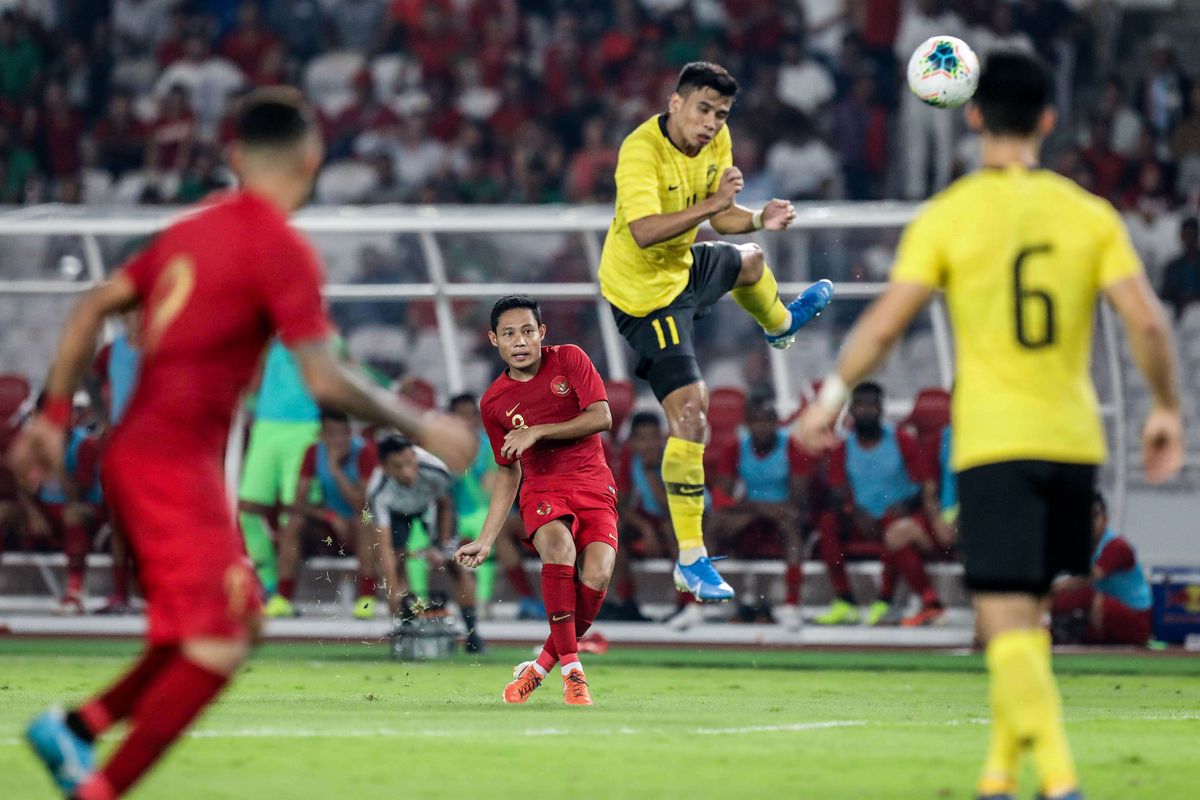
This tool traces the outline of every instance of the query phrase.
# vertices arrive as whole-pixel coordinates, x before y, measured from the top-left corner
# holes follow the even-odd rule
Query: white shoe
[[[778,607],[774,610],[773,615],[777,622],[779,624],[787,630],[798,631],[803,628],[803,615],[799,606],[792,604],[786,604]]]
[[[680,631],[684,631],[694,626],[704,622],[704,617],[702,607],[696,603],[688,603],[680,609],[672,616],[667,619],[664,624],[672,630]]]

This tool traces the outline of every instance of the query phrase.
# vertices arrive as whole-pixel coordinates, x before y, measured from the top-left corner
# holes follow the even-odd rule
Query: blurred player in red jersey
[[[546,331],[537,302],[528,296],[514,295],[502,298],[492,307],[490,338],[507,367],[480,400],[482,419],[499,468],[487,515],[478,539],[459,548],[454,559],[463,566],[477,567],[487,558],[520,487],[520,509],[527,537],[542,559],[542,593],[551,632],[537,660],[519,664],[503,696],[507,703],[523,703],[556,664],[561,663],[565,702],[570,705],[592,705],[587,683],[578,655],[578,638],[588,630],[602,604],[613,570],[617,549],[617,494],[599,434],[611,428],[611,416],[603,382],[587,355],[575,345],[542,346]]]
[[[389,395],[338,363],[330,348],[332,329],[321,296],[322,271],[316,252],[288,223],[287,216],[308,200],[323,150],[310,112],[295,89],[259,90],[244,99],[229,160],[243,188],[212,202],[170,226],[110,280],[90,291],[72,311],[46,382],[46,402],[9,453],[16,477],[28,486],[61,463],[71,395],[87,367],[105,318],[141,306],[142,371],[128,409],[112,436],[101,468],[113,511],[129,538],[147,604],[148,638],[146,654],[113,687],[68,712],[49,711],[32,721],[26,738],[67,796],[81,800],[104,800],[124,795],[221,691],[247,655],[259,624],[259,590],[225,495],[223,459],[235,404],[251,379],[270,337],[277,334],[295,355],[309,390],[319,402],[412,435],[456,470],[465,469],[478,449],[474,432],[446,415],[423,412]],[[102,769],[93,769],[94,738],[128,716],[129,731]]]

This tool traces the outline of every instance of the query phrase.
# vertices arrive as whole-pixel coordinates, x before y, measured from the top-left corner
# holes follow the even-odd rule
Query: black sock
[[[461,612],[468,635],[474,632],[476,628],[476,616],[474,607],[462,607]]]
[[[89,729],[76,711],[71,711],[66,714],[65,723],[70,730],[86,742],[90,744],[95,742],[95,737]]]

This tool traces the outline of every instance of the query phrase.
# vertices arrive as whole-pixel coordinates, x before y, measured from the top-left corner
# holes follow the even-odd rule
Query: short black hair
[[[725,68],[715,63],[700,61],[685,64],[679,74],[675,92],[681,95],[686,95],[699,88],[711,88],[723,97],[735,98],[739,90],[738,83]]]
[[[1195,217],[1187,217],[1181,223],[1180,230],[1181,234],[1190,231],[1194,233],[1200,232],[1200,221]]]
[[[318,416],[321,423],[327,422],[336,422],[349,423],[350,419],[347,413],[339,409],[328,407],[322,407]]]
[[[872,394],[882,399],[884,395],[883,387],[878,383],[871,381],[863,381],[855,386],[851,394],[852,398],[864,394]]]
[[[983,117],[985,130],[994,135],[1030,136],[1034,134],[1044,110],[1052,103],[1053,89],[1049,71],[1039,59],[1029,54],[1016,51],[999,51],[990,56],[984,65],[974,99]]]
[[[630,419],[630,431],[640,426],[651,425],[657,430],[661,430],[662,424],[659,415],[651,411],[641,411],[634,414]]]
[[[447,404],[447,408],[451,410],[460,403],[469,403],[474,407],[477,403],[477,399],[474,393],[468,392],[462,392],[451,397]]]
[[[393,434],[385,437],[379,442],[377,447],[379,462],[384,462],[392,455],[401,453],[414,447],[413,441],[403,436]]]
[[[537,324],[541,326],[542,322],[541,310],[537,300],[528,295],[522,294],[515,294],[502,297],[493,305],[490,316],[491,330],[496,332],[501,315],[510,310],[524,308],[531,311]]]
[[[291,87],[268,87],[251,91],[240,100],[236,121],[236,140],[250,147],[286,147],[294,145],[315,130],[315,121],[311,110],[300,91]]]
[[[1100,512],[1107,515],[1108,512],[1106,499],[1102,491],[1096,488],[1093,495],[1093,505],[1098,506]]]

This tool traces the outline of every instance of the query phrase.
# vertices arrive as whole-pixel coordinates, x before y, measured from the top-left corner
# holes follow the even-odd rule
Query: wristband
[[[44,401],[39,415],[46,421],[60,428],[66,428],[70,423],[72,411],[72,403],[69,397],[53,397],[47,396]]]
[[[763,219],[763,210],[761,209],[752,213],[752,226],[755,231],[762,230],[764,226]]]
[[[816,402],[822,407],[831,411],[840,411],[845,403],[848,393],[846,384],[837,373],[831,373],[825,377],[817,397]]]

